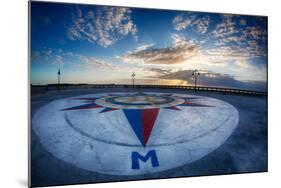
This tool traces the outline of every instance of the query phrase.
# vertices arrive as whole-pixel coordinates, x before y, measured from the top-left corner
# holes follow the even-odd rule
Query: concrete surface
[[[196,92],[179,90],[147,89],[109,89],[97,89],[93,90],[84,90],[62,91],[60,95],[56,91],[51,91],[44,95],[31,96],[31,118],[33,123],[39,120],[34,120],[34,115],[47,106],[53,101],[83,95],[110,92],[145,92],[172,93],[180,96],[189,95],[194,95],[205,96],[204,101],[208,100],[223,104],[230,108],[230,112],[236,112],[232,109],[237,109],[237,115],[239,123],[232,123],[218,135],[212,138],[219,138],[208,143],[210,149],[206,152],[196,155],[192,157],[183,151],[176,160],[161,162],[162,165],[155,170],[148,173],[141,173],[137,175],[128,171],[122,175],[117,175],[110,169],[108,173],[101,169],[95,171],[96,165],[88,166],[75,163],[77,156],[69,157],[66,161],[64,157],[58,155],[63,149],[58,149],[53,146],[54,141],[45,141],[50,135],[44,138],[42,135],[45,131],[32,123],[31,140],[31,156],[32,164],[31,168],[32,180],[32,185],[37,186],[96,182],[117,181],[143,179],[163,178],[189,176],[253,172],[260,172],[267,171],[267,102],[266,98],[262,97],[231,95],[225,95],[216,93]],[[176,117],[172,115],[161,117],[161,112],[158,118],[159,122],[155,121],[155,126],[150,136],[149,144],[156,145],[162,142],[167,142],[167,139],[161,140],[158,133],[163,129],[162,125],[171,120],[165,120],[165,117]],[[217,116],[213,115],[217,112],[212,110],[208,116],[211,121],[211,126],[217,126],[220,121],[225,121],[221,114],[222,119],[218,121]],[[128,137],[128,140],[123,139],[122,142],[135,143],[136,147],[142,148],[134,137]],[[80,116],[78,112],[69,111],[67,116],[72,117],[73,123]],[[105,114],[103,121],[113,113],[120,114],[114,117],[121,117],[121,111],[113,111]],[[171,143],[171,147],[166,148],[166,151],[180,150]],[[201,109],[195,113],[204,115],[209,112]],[[190,113],[189,109],[180,107],[184,117],[184,113]],[[180,135],[189,137],[192,134],[186,130],[186,135]],[[173,154],[170,158],[176,158],[175,152],[168,152]],[[173,110],[169,110],[165,109],[166,113],[173,113]],[[180,147],[192,147],[185,143]],[[197,131],[197,135],[199,130],[193,128],[188,130]],[[167,152],[158,156],[167,156]],[[181,137],[175,133],[176,137],[173,140]],[[129,134],[125,132],[123,134],[134,136],[134,134]],[[116,137],[112,137],[112,141],[116,141]],[[90,122],[83,122],[89,126]],[[227,111],[223,110],[224,114],[228,114]],[[60,131],[48,132],[51,133],[57,133]],[[44,130],[57,130],[48,128]],[[114,134],[122,134],[115,131]],[[229,117],[236,117],[233,114]],[[126,131],[131,131],[127,127]],[[125,117],[122,121],[126,121]],[[171,129],[177,130],[175,127]],[[83,147],[82,143],[79,147]],[[230,122],[235,122],[235,119]],[[115,165],[121,162],[116,162]],[[140,152],[142,150],[135,150]],[[114,165],[109,166],[114,167]]]

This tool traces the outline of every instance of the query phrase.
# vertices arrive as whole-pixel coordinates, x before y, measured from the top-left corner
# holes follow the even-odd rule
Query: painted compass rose
[[[227,138],[231,135],[239,120],[239,114],[235,107],[224,101],[209,97],[172,93],[141,92],[137,93],[123,92],[125,93],[104,93],[84,95],[52,101],[36,111],[32,119],[32,129],[39,138],[44,148],[55,157],[78,168],[103,174],[120,175],[140,175],[159,172],[188,164],[205,156],[223,144]]]
[[[122,110],[126,117],[134,132],[142,145],[146,146],[147,143],[160,109],[161,108],[173,110],[182,110],[178,107],[209,107],[211,106],[202,104],[193,102],[194,99],[198,99],[198,97],[182,97],[172,96],[172,94],[161,94],[159,95],[155,94],[137,93],[132,94],[111,94],[104,96],[96,98],[75,98],[73,99],[85,101],[87,103],[81,105],[68,108],[62,109],[63,111],[67,110],[71,110],[92,109],[103,108],[99,113],[103,113],[118,110]]]

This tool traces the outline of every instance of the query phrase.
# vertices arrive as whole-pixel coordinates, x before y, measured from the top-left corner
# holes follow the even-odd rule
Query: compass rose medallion
[[[77,100],[81,100],[87,103],[81,105],[68,108],[62,109],[63,111],[67,110],[71,110],[92,109],[102,108],[101,113],[109,112],[117,110],[122,110],[135,134],[139,140],[141,144],[145,147],[148,142],[151,133],[158,115],[161,108],[165,109],[174,110],[181,110],[180,106],[181,107],[210,107],[210,106],[194,102],[197,97],[178,97],[171,94],[155,94],[137,93],[132,94],[110,94],[97,98],[74,98]]]

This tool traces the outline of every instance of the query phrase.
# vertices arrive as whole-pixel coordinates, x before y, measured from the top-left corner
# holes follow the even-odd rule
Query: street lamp
[[[133,89],[134,87],[135,76],[136,76],[134,72],[133,72],[131,76],[132,77]]]
[[[194,82],[195,86],[194,89],[196,92],[197,84],[197,79],[200,74],[198,70],[194,70],[192,73],[192,76],[194,76],[194,80],[195,84]]]
[[[61,73],[60,68],[57,73],[58,75],[58,90],[60,94],[60,77]]]

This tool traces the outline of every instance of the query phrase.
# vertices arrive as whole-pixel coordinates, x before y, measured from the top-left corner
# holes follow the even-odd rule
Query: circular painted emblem
[[[121,175],[134,175],[151,173],[165,170],[181,166],[199,159],[216,149],[229,137],[237,125],[239,118],[238,112],[235,107],[223,101],[217,99],[206,97],[180,94],[152,93],[109,93],[85,95],[66,99],[62,99],[51,102],[37,111],[32,120],[32,127],[34,131],[39,137],[42,144],[53,156],[73,165],[79,168],[106,174]]]
[[[161,95],[151,94],[147,95],[142,93],[143,94],[138,94],[130,96],[108,96],[100,98],[96,100],[96,104],[107,107],[111,108],[130,109],[148,109],[166,107],[177,106],[175,105],[181,104],[185,102],[184,99],[177,97]]]

